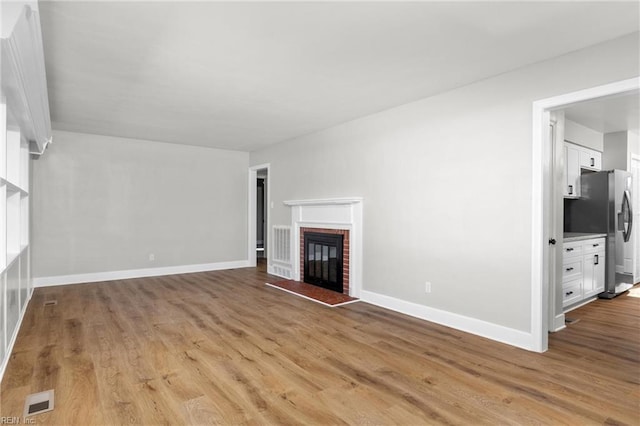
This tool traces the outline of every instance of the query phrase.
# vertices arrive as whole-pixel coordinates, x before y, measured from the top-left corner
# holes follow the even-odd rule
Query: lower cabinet
[[[584,257],[583,293],[584,298],[597,295],[605,290],[605,256],[604,243],[603,241],[601,251],[586,254]]]
[[[581,302],[586,299],[590,298],[604,291],[605,287],[605,238],[595,238],[584,240],[564,243],[563,248],[563,307],[565,308]]]

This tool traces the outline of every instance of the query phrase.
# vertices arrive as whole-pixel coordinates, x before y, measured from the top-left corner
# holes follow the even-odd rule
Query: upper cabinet
[[[575,145],[565,142],[564,145],[565,169],[565,184],[563,194],[566,197],[580,197],[580,161],[581,157],[579,147]]]
[[[563,190],[563,194],[565,198],[577,198],[581,196],[580,178],[581,174],[586,171],[598,171],[602,170],[602,162],[603,134],[573,121],[566,119],[564,121],[564,149],[565,171],[565,186]]]
[[[583,169],[598,171],[602,170],[602,153],[597,151],[585,148],[580,150],[580,167]]]
[[[577,198],[581,196],[580,177],[584,170],[595,171],[600,171],[602,168],[602,153],[598,151],[570,143],[564,141],[565,173],[565,186],[563,194],[566,198]]]
[[[2,2],[2,20],[3,26],[1,44],[1,75],[0,84],[2,103],[6,105],[6,126],[10,129],[20,129],[21,137],[28,142],[30,154],[42,154],[47,145],[51,142],[52,134],[50,118],[41,30],[37,7],[37,3]]]

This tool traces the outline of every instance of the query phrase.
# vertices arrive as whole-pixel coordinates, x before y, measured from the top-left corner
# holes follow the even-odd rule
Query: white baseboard
[[[597,295],[589,298],[575,305],[568,308],[563,311],[563,314],[567,314],[567,313],[583,306],[596,300],[598,300],[598,296]]]
[[[81,274],[33,278],[33,287],[40,287],[97,282],[158,276],[190,273],[232,269],[249,267],[249,260],[236,261],[177,266],[115,271]]]
[[[564,313],[555,316],[553,322],[549,331],[554,332],[556,332],[566,328],[565,321],[565,317]]]
[[[361,293],[361,300],[368,303],[408,315],[446,326],[476,335],[531,351],[535,351],[533,334],[453,313],[402,300],[370,291],[363,290]]]

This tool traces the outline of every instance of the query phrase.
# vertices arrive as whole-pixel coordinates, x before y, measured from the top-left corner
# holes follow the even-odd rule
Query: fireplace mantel
[[[348,230],[350,234],[349,263],[349,296],[360,298],[362,287],[362,214],[363,197],[347,197],[341,198],[295,200],[284,201],[284,204],[291,207],[292,223],[292,234],[291,239],[292,259],[300,259],[300,228],[319,228]],[[293,265],[293,279],[301,281],[301,274],[299,262],[295,261]]]
[[[348,198],[340,198],[318,199],[296,200],[292,200],[284,201],[284,204],[288,206],[312,206],[335,205],[346,205],[358,203],[362,202],[362,197],[352,197]]]

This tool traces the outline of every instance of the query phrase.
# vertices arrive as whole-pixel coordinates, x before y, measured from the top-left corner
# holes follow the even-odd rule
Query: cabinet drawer
[[[579,301],[582,299],[582,279],[577,279],[572,281],[569,281],[563,284],[563,307],[570,305]]]
[[[599,239],[588,240],[584,242],[583,247],[583,253],[586,254],[601,252],[605,252],[605,238],[597,238]]]
[[[583,273],[583,258],[570,258],[563,262],[563,282],[569,279],[575,275],[581,277]]]
[[[563,243],[563,258],[575,257],[582,256],[583,252],[583,241],[575,241],[577,242]]]

